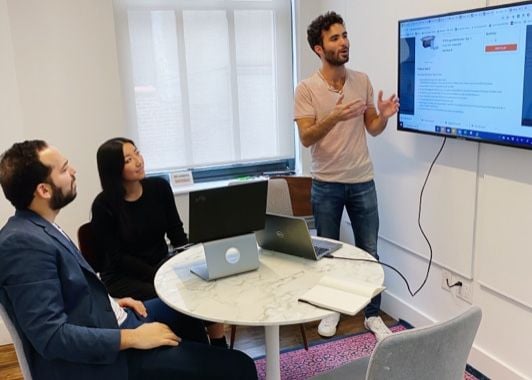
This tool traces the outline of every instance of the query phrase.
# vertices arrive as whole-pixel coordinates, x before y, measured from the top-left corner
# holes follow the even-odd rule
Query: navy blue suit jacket
[[[19,210],[0,231],[0,301],[5,307],[23,341],[30,368],[34,380],[49,379],[126,379],[128,375],[126,354],[120,351],[120,331],[109,301],[107,290],[72,242],[51,224],[34,212]]]

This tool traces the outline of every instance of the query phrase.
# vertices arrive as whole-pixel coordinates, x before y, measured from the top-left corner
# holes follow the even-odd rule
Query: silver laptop
[[[191,267],[191,272],[208,281],[258,269],[260,264],[256,240],[254,234],[249,234],[203,243],[205,255],[205,262]]]
[[[265,229],[255,232],[258,245],[262,248],[280,252],[313,260],[317,260],[332,253],[342,247],[341,243],[325,241],[311,237],[305,219],[297,217],[288,216],[273,214],[266,214],[266,218]]]

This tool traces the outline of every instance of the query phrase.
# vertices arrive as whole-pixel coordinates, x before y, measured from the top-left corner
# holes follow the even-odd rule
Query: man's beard
[[[64,207],[70,203],[76,198],[77,194],[75,190],[72,185],[69,192],[65,194],[61,191],[62,190],[50,181],[50,185],[52,188],[52,197],[50,200],[50,208],[53,210],[58,210]]]
[[[325,59],[330,65],[335,66],[341,66],[348,62],[349,58],[349,55],[346,56],[346,58],[340,58],[339,59],[340,55],[336,56],[335,55],[333,51],[329,51],[325,50]]]

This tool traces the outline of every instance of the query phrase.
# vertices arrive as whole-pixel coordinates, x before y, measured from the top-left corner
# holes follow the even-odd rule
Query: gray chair
[[[306,221],[310,230],[315,229],[314,222],[314,218],[312,214],[311,196],[312,178],[304,176],[284,176],[271,178],[268,183],[267,212],[284,215],[303,217]]]
[[[24,350],[22,341],[18,333],[7,312],[2,304],[0,304],[0,317],[4,322],[9,333],[10,333],[15,349],[20,368],[23,376],[25,380],[31,380],[32,378],[28,363],[26,357]]]
[[[273,178],[268,181],[267,202],[267,212],[284,215],[294,216],[292,205],[289,188],[287,181],[283,178]]]
[[[466,311],[453,319],[426,327],[417,328],[396,333],[385,338],[377,344],[371,356],[359,359],[335,369],[321,374],[312,379],[318,380],[333,379],[399,380],[416,379],[463,380],[467,359],[481,320],[481,309],[477,306],[472,306]]]
[[[270,178],[274,180],[283,179],[287,182],[294,216],[302,216],[304,217],[312,215],[311,194],[312,182],[312,178],[308,176],[277,176],[279,177]]]

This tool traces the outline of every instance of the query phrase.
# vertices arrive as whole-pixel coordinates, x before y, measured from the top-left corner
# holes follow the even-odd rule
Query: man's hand
[[[360,99],[355,100],[345,104],[342,103],[344,96],[342,93],[339,97],[333,110],[325,117],[319,120],[311,118],[305,118],[297,119],[296,122],[298,127],[301,143],[306,147],[316,143],[324,137],[335,127],[338,122],[349,120],[362,115],[365,115],[367,108],[366,104]]]
[[[363,115],[367,108],[366,104],[360,99],[355,100],[345,104],[342,103],[344,96],[342,93],[338,99],[335,107],[331,113],[336,122],[349,120],[350,119]]]
[[[178,346],[181,341],[181,338],[175,335],[169,327],[162,323],[154,322],[152,323],[146,323],[134,329],[126,329],[120,330],[121,336],[120,349],[122,350],[130,348],[141,349],[145,350],[155,348],[162,346]]]
[[[394,115],[398,111],[399,107],[399,98],[394,94],[387,99],[383,100],[383,91],[381,90],[378,95],[377,107],[380,115],[386,119]]]
[[[130,297],[126,297],[126,298],[117,299],[117,301],[118,305],[124,308],[125,307],[132,309],[136,314],[143,317],[147,317],[147,311],[143,303]]]
[[[364,119],[367,131],[373,136],[377,136],[385,129],[388,119],[392,116],[398,111],[399,107],[399,98],[394,94],[387,99],[383,100],[383,92],[379,91],[378,95],[377,106],[379,114],[377,114],[377,110],[373,107],[368,108],[368,109],[364,116]]]

